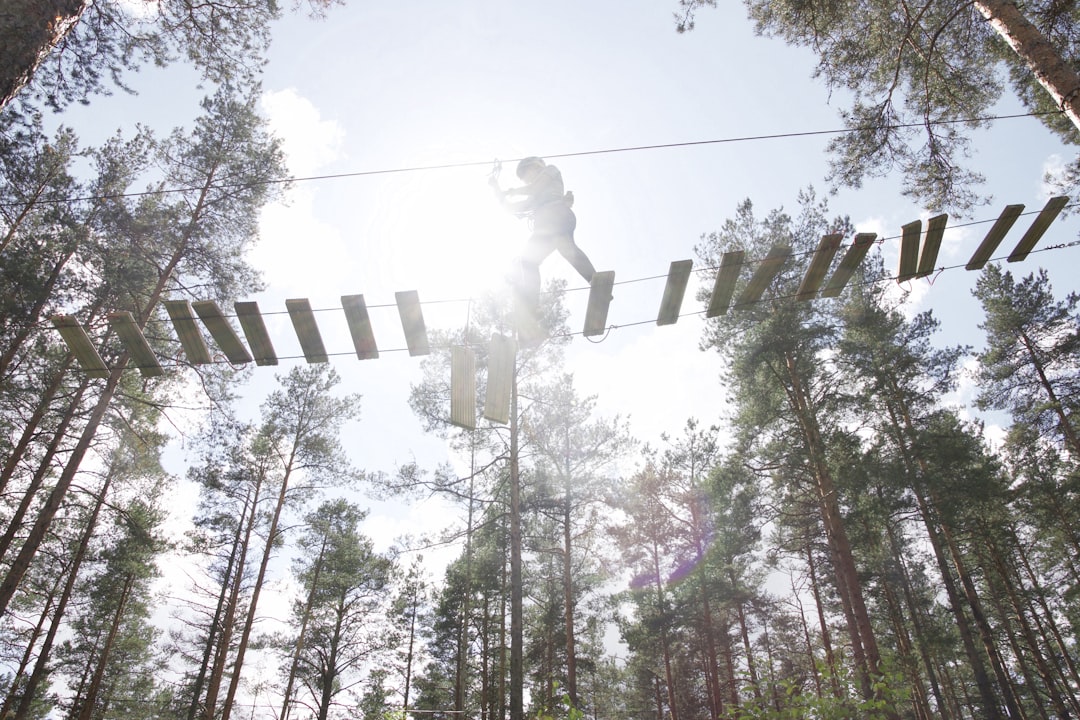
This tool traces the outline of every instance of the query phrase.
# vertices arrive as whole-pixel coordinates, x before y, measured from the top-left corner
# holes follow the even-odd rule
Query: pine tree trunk
[[[1020,632],[1027,645],[1038,674],[1054,707],[1058,717],[1067,717],[1077,714],[1080,710],[1073,695],[1067,688],[1064,694],[1060,692],[1060,687],[1054,676],[1061,674],[1054,671],[1047,660],[1031,623],[1032,608],[1020,598],[1014,580],[1019,575],[1007,565],[996,543],[992,543],[985,549],[987,558],[992,564],[996,573],[1000,587],[998,591],[999,595],[1003,592],[1011,609],[1011,614],[1020,625]],[[1038,694],[1037,689],[1031,684],[1033,697]],[[1003,609],[1002,616],[1007,619],[1010,613]],[[1071,707],[1066,707],[1067,697],[1071,700]],[[1022,657],[1020,652],[1016,651],[1017,658]],[[1010,639],[1014,635],[1010,631]]]
[[[474,529],[474,500],[476,467],[475,460],[476,439],[474,434],[470,434],[470,474],[469,497],[467,517],[465,557],[465,584],[460,626],[458,632],[458,641],[455,676],[454,709],[459,715],[464,712],[467,671],[467,649],[469,645],[469,628],[471,612],[472,586],[472,537]]]
[[[929,466],[924,458],[914,454],[916,434],[909,410],[891,376],[887,379],[889,394],[885,403],[893,435],[911,481],[913,496],[928,536],[967,657],[972,669],[979,692],[984,716],[989,720],[995,720],[1001,717],[998,697],[994,691],[984,663],[975,646],[973,634],[967,616],[962,609],[962,600],[945,554],[946,546],[955,558],[944,524],[937,519],[928,502],[919,477],[929,476]]]
[[[108,408],[128,360],[126,351],[120,357],[116,366],[112,371],[85,426],[78,442],[72,452],[65,467],[52,491],[41,509],[35,522],[18,553],[12,561],[7,573],[0,585],[0,615],[4,614],[46,535],[53,519],[61,506],[69,488]]]
[[[263,479],[261,473],[257,478],[244,533],[244,538],[236,568],[232,581],[232,586],[221,632],[221,637],[214,660],[214,665],[210,675],[204,711],[204,720],[214,720],[216,713],[217,699],[223,679],[226,661],[238,613],[240,594],[247,554],[256,520]]]
[[[908,570],[904,560],[904,555],[892,524],[888,524],[887,529],[891,552],[899,571],[903,596],[908,609],[917,647],[939,712],[943,720],[951,720],[952,713],[942,693],[936,670],[928,649],[927,634],[921,618],[919,606],[915,599]]]
[[[846,531],[831,473],[825,458],[825,448],[810,399],[802,385],[802,380],[794,357],[789,354],[785,356],[789,401],[792,411],[800,426],[807,449],[810,468],[816,484],[823,523],[835,560],[838,592],[845,609],[849,614],[849,627],[856,666],[863,694],[868,699],[874,698],[873,677],[880,674],[880,656],[863,595],[851,546]]]
[[[74,356],[69,353],[63,360],[61,365],[53,375],[46,389],[38,399],[37,404],[33,413],[26,423],[18,443],[12,449],[0,473],[0,493],[3,493],[30,445],[37,436],[38,428],[48,411],[53,398],[63,385],[66,373],[74,361]],[[85,378],[82,387],[88,386],[89,378]],[[1,558],[4,552],[0,552]]]
[[[829,672],[830,683],[835,697],[840,697],[841,693],[838,680],[838,670],[832,645],[831,636],[825,616],[825,611],[820,591],[812,548],[808,542],[806,547],[808,572],[822,638],[826,662]],[[812,665],[819,696],[821,692],[820,682],[814,660],[812,647],[810,647]],[[795,594],[794,585],[792,594]],[[809,635],[807,641],[809,646]]]
[[[662,652],[665,671],[665,679],[670,716],[670,720],[679,720],[679,714],[676,703],[676,682],[672,670],[670,642],[668,632],[668,623],[665,617],[661,629]],[[654,537],[652,545],[653,572],[656,584],[657,606],[661,612],[665,612],[666,602],[663,590],[663,581],[660,569],[659,550]]]
[[[1013,0],[973,0],[973,4],[988,21],[995,30],[1032,71],[1037,79],[1080,132],[1080,75],[1039,30],[1024,15]]]
[[[1028,354],[1029,360],[1038,375],[1040,384],[1044,391],[1058,418],[1059,426],[1064,437],[1069,447],[1069,453],[1074,456],[1080,456],[1080,440],[1056,392],[1053,384],[1046,375],[1046,371],[1037,351],[1034,343],[1025,333],[1020,332],[1020,340]]]
[[[0,107],[1,111],[29,81],[34,73],[47,56],[76,24],[89,4],[88,0],[0,0]]]
[[[237,693],[247,648],[256,617],[258,601],[272,554],[280,520],[287,494],[294,456],[290,455],[285,467],[278,496],[272,516],[262,557],[249,602],[247,614],[243,625],[228,689],[222,710],[221,720],[229,720]]]
[[[564,478],[566,489],[563,505],[563,542],[562,567],[564,606],[564,621],[566,640],[567,693],[572,707],[579,708],[577,681],[577,670],[575,637],[574,633],[575,601],[573,589],[572,546],[572,529],[571,525],[572,501],[570,470],[570,444],[569,429],[566,433],[566,448]]]
[[[328,536],[324,535],[315,564],[309,592],[305,604],[300,628],[294,650],[286,685],[283,694],[283,703],[281,712],[278,720],[288,720],[293,688],[301,654],[304,646],[307,627],[309,623],[323,564]]]
[[[735,604],[744,651],[746,655],[747,669],[752,691],[758,707],[763,707],[763,698],[759,685],[759,680],[756,669],[748,626],[742,600],[738,596],[738,588],[737,579],[733,568],[729,568],[729,578],[732,584],[732,590],[736,597]]]
[[[57,593],[60,589],[61,581],[67,576],[62,571],[54,580],[53,584],[44,597],[44,604],[22,655],[18,666],[11,675],[11,682],[3,702],[0,706],[0,718],[5,720],[10,717],[9,713],[11,707],[22,688],[27,687],[28,683],[20,682],[24,679],[29,680],[26,676],[35,647],[54,608]]]
[[[89,387],[90,378],[84,377],[77,389],[60,423],[53,433],[43,455],[38,462],[38,466],[24,492],[19,504],[8,520],[8,525],[0,539],[0,560],[6,557],[38,492],[53,469],[53,461],[66,435],[68,428],[75,418],[83,396]],[[43,406],[45,402],[44,398],[40,409],[45,410]]]
[[[104,675],[127,605],[135,580],[134,575],[130,575],[126,578],[105,643],[99,654],[94,673],[83,700],[77,720],[90,720],[94,714],[95,707]]]
[[[15,333],[9,337],[8,344],[0,358],[0,379],[2,379],[11,363],[31,333],[40,326],[41,314],[44,308],[51,298],[53,289],[60,277],[62,269],[74,254],[74,247],[55,263],[48,279],[41,289],[34,305],[28,315],[22,322],[22,327]]]
[[[334,693],[334,682],[338,675],[337,662],[344,611],[339,608],[333,633],[330,639],[329,651],[321,674],[322,684],[320,699],[317,716],[318,720],[327,720]]]
[[[191,691],[192,695],[187,714],[187,720],[196,720],[200,698],[212,658],[215,654],[215,639],[218,634],[218,627],[223,623],[224,615],[228,608],[229,591],[245,526],[244,519],[247,515],[247,497],[245,501],[236,529],[223,577],[214,615],[207,629],[205,645],[201,664]],[[285,720],[284,715],[280,720]]]
[[[518,448],[518,417],[517,378],[515,373],[512,382],[511,404],[510,491],[510,556],[511,614],[510,633],[511,637],[510,660],[510,720],[524,720],[523,614],[523,588],[521,543],[522,537],[520,499],[520,482]]]
[[[37,688],[45,677],[55,640],[61,627],[66,608],[73,594],[79,571],[87,552],[92,538],[112,480],[112,474],[108,473],[100,489],[93,509],[80,538],[48,631],[36,659],[34,668],[26,685],[24,693],[12,720],[27,720]],[[0,718],[7,718],[6,714],[0,713]]]

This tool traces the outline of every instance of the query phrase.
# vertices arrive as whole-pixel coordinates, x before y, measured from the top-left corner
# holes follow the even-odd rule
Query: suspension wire
[[[971,124],[1049,115],[1063,114],[1063,110],[1054,110],[967,118],[953,118],[886,125],[870,125],[847,128],[751,135],[704,140],[641,145],[547,154],[541,157],[557,159],[640,151],[694,147],[699,146],[833,135],[881,130],[893,130],[951,124]],[[44,198],[35,200],[35,204],[52,205],[90,201],[112,200],[199,191],[206,189],[240,189],[272,185],[286,185],[292,183],[328,180],[487,166],[493,165],[491,160],[460,162],[410,166],[307,176],[297,176],[240,183],[223,183],[202,187],[161,188],[114,194],[80,196],[69,198]],[[24,203],[9,202],[0,203],[0,207],[21,207]],[[516,158],[505,162],[516,162],[522,158]]]

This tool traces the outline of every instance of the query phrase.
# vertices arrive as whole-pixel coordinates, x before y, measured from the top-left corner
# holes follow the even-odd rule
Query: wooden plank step
[[[278,360],[257,302],[253,301],[239,301],[234,303],[234,308],[236,312],[242,329],[250,347],[255,361],[258,366],[269,366],[278,364]]]
[[[781,245],[774,245],[769,251],[765,259],[760,264],[749,282],[734,304],[735,309],[745,308],[759,301],[768,286],[780,271],[787,259],[791,257],[792,251],[790,247]]]
[[[670,266],[656,322],[658,326],[675,324],[678,319],[694,261],[689,260],[673,261]]]
[[[430,354],[430,349],[421,307],[417,291],[396,292],[395,296],[410,357]]]
[[[143,377],[158,377],[164,375],[164,371],[131,313],[127,311],[123,311],[108,314],[108,320],[110,325],[115,332]]]
[[[471,430],[476,428],[476,364],[474,350],[463,346],[451,346],[451,400],[450,421],[453,425]]]
[[[935,269],[944,232],[948,218],[948,214],[940,214],[929,219],[917,270],[916,277],[925,277],[931,274]]]
[[[717,274],[706,315],[707,319],[726,314],[730,306],[737,280],[745,259],[745,250],[735,250],[724,253]]]
[[[1021,239],[1008,258],[1008,262],[1017,262],[1025,259],[1054,220],[1069,202],[1069,196],[1058,196],[1049,200]]]
[[[822,237],[805,274],[796,295],[796,300],[804,301],[813,299],[820,288],[825,276],[842,241],[842,234],[834,233]]]
[[[195,321],[195,314],[189,301],[185,300],[165,300],[164,305],[173,325],[185,354],[191,364],[198,365],[211,363],[212,359],[207,345]]]
[[[350,332],[358,359],[378,359],[379,353],[363,294],[355,295],[342,296],[341,299]]]
[[[309,364],[314,363],[326,363],[329,359],[309,301],[307,298],[286,299],[286,307],[306,360]]]
[[[989,260],[1007,233],[1024,209],[1024,204],[1015,204],[1006,206],[967,264],[966,270],[981,270]]]
[[[839,264],[833,273],[825,287],[820,294],[822,298],[838,296],[842,291],[864,258],[877,237],[876,233],[858,233]]]
[[[70,315],[55,315],[51,317],[51,321],[84,371],[92,378],[108,378],[111,372],[98,353],[86,332],[74,316]]]
[[[225,317],[215,301],[195,301],[191,306],[220,348],[232,364],[244,364],[253,361],[251,356],[231,325]]]

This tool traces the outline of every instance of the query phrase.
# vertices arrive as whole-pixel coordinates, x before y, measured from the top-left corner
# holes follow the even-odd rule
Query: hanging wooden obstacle
[[[185,354],[189,362],[195,365],[211,363],[212,359],[205,341],[196,324],[194,312],[188,300],[165,300],[164,305],[173,325]]]
[[[928,276],[934,271],[948,218],[948,214],[940,214],[928,220],[926,235],[921,252],[917,271],[915,277],[919,278]]]
[[[83,328],[73,315],[55,315],[51,320],[70,350],[89,377],[94,378],[107,378],[110,372]]]
[[[816,295],[821,285],[842,240],[842,234],[835,233],[823,236],[814,254],[797,292],[796,299],[802,301],[813,299]]]
[[[430,351],[422,310],[417,291],[395,292],[396,300],[407,345],[410,356],[427,355]]]
[[[614,271],[594,272],[590,285],[590,291],[583,329],[583,335],[587,337],[599,335],[605,332],[608,311],[612,296],[615,275]]]
[[[451,349],[451,407],[450,420],[451,424],[470,430],[476,428],[476,371],[475,352],[470,348],[454,345]]]
[[[343,307],[350,332],[358,359],[362,360],[379,358],[379,353],[363,295],[350,295],[341,297]]]
[[[501,424],[509,423],[509,417],[517,347],[513,338],[493,333],[489,344],[488,357],[488,373],[483,416],[488,419]]]
[[[260,366],[278,365],[278,360],[257,303],[253,301],[235,302],[234,306],[241,326],[249,345],[256,364]]]
[[[725,252],[721,259],[721,264],[717,274],[706,317],[711,318],[726,314],[730,306],[738,276],[744,262],[745,252],[740,250]]]
[[[918,257],[922,225],[921,220],[916,220],[902,226],[901,248],[896,282],[902,282],[912,279],[918,271]]]
[[[820,293],[821,297],[826,298],[838,296],[852,276],[859,265],[865,257],[876,238],[876,233],[858,233],[824,288]]]
[[[323,363],[328,362],[328,356],[310,304],[309,299],[286,299],[286,307],[307,363]]]
[[[1008,262],[1017,262],[1025,259],[1045,232],[1069,201],[1068,196],[1059,196],[1050,199],[1021,239],[1008,258]]]
[[[130,312],[124,311],[108,314],[108,321],[143,377],[155,377],[163,375],[164,371]]]
[[[251,362],[252,358],[233,328],[214,301],[195,301],[191,306],[220,348],[232,364],[243,364]]]
[[[754,274],[734,304],[736,310],[750,305],[758,301],[766,288],[781,270],[785,262],[792,254],[791,248],[787,246],[777,245],[772,247],[764,260],[762,260]]]
[[[668,325],[677,323],[693,264],[693,260],[674,261],[671,263],[656,322],[658,326]]]
[[[1024,209],[1024,204],[1007,205],[969,261],[966,266],[967,270],[979,270],[983,268],[1016,220]]]

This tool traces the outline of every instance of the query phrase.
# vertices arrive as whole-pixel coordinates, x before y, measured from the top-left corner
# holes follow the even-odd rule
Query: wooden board
[[[1006,206],[967,264],[966,270],[981,270],[989,260],[998,246],[1024,209],[1024,205],[1020,204]]]
[[[870,247],[877,238],[876,233],[858,233],[820,295],[822,298],[838,296],[842,291],[866,255]]]
[[[738,309],[747,307],[759,301],[765,290],[780,271],[787,259],[791,257],[792,252],[790,246],[776,245],[771,248],[766,257],[760,264],[749,282],[735,302],[733,308]]]
[[[745,252],[741,250],[735,250],[724,253],[717,274],[706,315],[707,319],[726,314],[730,306],[737,280],[744,264]]]
[[[191,305],[215,341],[232,364],[244,364],[252,361],[252,358],[233,328],[214,301],[195,301]]]
[[[68,315],[56,315],[51,317],[51,321],[84,371],[92,378],[109,378],[110,372],[83,328],[74,316]]]
[[[483,415],[486,419],[502,424],[508,424],[515,370],[516,344],[512,338],[493,333],[489,346],[488,355],[488,372]]]
[[[305,298],[286,300],[286,307],[307,363],[328,363],[328,356],[309,301]]]
[[[164,375],[164,371],[130,312],[125,311],[108,314],[108,321],[143,377],[158,377]]]
[[[1025,259],[1034,247],[1053,221],[1069,202],[1069,196],[1058,196],[1049,200],[1021,239],[1008,258],[1008,262],[1017,262]]]
[[[591,283],[590,292],[583,330],[583,335],[587,337],[601,335],[606,331],[607,315],[612,296],[615,275],[614,271],[604,271],[594,273]]]
[[[822,237],[805,274],[796,295],[796,300],[803,301],[814,299],[828,271],[834,257],[842,241],[842,234],[834,233]]]
[[[256,364],[260,366],[278,365],[278,360],[273,346],[257,303],[253,301],[239,301],[234,303],[234,308]]]
[[[370,319],[366,306],[363,295],[354,295],[342,296],[341,299],[357,356],[359,360],[377,359],[379,354]]]
[[[450,421],[453,425],[471,430],[476,428],[476,371],[475,352],[470,348],[459,346],[451,346],[451,404]]]
[[[675,324],[678,320],[693,264],[693,260],[672,261],[670,267],[656,322],[658,326]]]
[[[166,300],[164,303],[185,354],[191,364],[210,364],[212,360],[208,347],[195,321],[195,314],[188,300]]]
[[[430,351],[422,310],[417,291],[396,292],[395,296],[408,349],[410,356],[428,355]]]
[[[924,277],[929,275],[934,271],[948,217],[948,214],[940,214],[928,220],[926,235],[920,256],[916,277]]]

